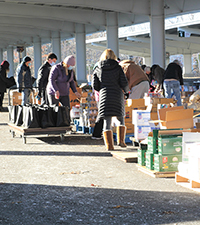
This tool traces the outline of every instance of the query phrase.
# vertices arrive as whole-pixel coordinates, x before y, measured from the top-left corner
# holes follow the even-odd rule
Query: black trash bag
[[[56,116],[54,109],[51,107],[39,107],[39,121],[41,128],[51,127],[55,127],[56,125],[56,118],[55,114]]]
[[[9,123],[15,124],[17,116],[18,110],[18,106],[16,105],[10,105],[8,106],[9,116]]]
[[[13,76],[10,77],[5,80],[7,80],[6,85],[7,88],[9,88],[17,84],[16,83],[16,82]]]
[[[17,126],[21,126],[23,123],[23,107],[20,105],[15,106],[17,107],[17,114],[15,124]]]
[[[56,106],[54,109],[57,115],[56,116],[56,127],[69,126],[70,126],[71,119],[70,118],[70,111],[69,107],[65,106]]]
[[[39,111],[37,107],[30,105],[28,106],[23,106],[23,127],[30,128],[38,128],[40,127],[39,120]]]

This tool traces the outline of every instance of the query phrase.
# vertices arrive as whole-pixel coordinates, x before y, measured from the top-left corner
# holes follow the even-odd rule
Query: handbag
[[[16,83],[16,82],[13,76],[10,77],[5,79],[8,81],[6,83],[6,87],[9,88],[17,84]]]

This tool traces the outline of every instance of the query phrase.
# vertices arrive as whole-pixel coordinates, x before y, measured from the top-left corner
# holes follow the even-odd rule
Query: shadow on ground
[[[59,224],[126,224],[148,225],[176,223],[182,224],[188,222],[200,221],[199,207],[200,201],[200,197],[198,194],[184,193],[158,192],[134,190],[110,189],[104,189],[92,186],[87,188],[81,187],[55,186],[23,184],[12,184],[0,183],[0,224],[7,224],[11,225],[22,224],[52,225]],[[74,174],[70,176],[81,176],[81,174]]]

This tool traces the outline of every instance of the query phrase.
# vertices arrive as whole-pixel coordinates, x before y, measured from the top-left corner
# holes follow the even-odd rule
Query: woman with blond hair
[[[98,112],[97,121],[103,118],[104,122],[103,133],[105,145],[107,150],[113,150],[114,146],[113,135],[111,127],[111,121],[112,117],[116,116],[119,122],[119,126],[117,128],[117,144],[122,147],[126,147],[125,140],[126,129],[124,119],[125,115],[124,96],[125,94],[127,97],[128,90],[129,92],[128,82],[124,73],[120,65],[118,64],[116,55],[114,53],[111,49],[106,49],[102,54],[98,63],[93,73],[93,78],[92,85],[94,89],[99,92],[99,105]]]

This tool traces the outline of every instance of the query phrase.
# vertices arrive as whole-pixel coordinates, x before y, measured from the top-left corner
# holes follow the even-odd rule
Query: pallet
[[[198,181],[193,180],[195,179],[190,179],[187,177],[177,172],[175,175],[175,180],[176,184],[180,185],[181,186],[189,189],[200,193],[200,180]]]
[[[115,151],[111,152],[112,156],[117,159],[124,161],[122,162],[130,163],[134,162],[137,163],[137,152],[126,152],[118,151],[114,152]]]
[[[138,170],[146,174],[152,176],[150,177],[159,178],[171,178],[175,177],[175,173],[177,172],[159,172],[152,170],[147,169],[146,166],[142,166],[137,164],[136,166],[138,167]]]
[[[9,128],[13,138],[15,137],[15,133],[18,133],[23,139],[23,143],[26,144],[26,138],[29,136],[49,135],[60,135],[61,139],[61,142],[64,138],[64,133],[65,135],[67,131],[71,131],[71,126],[63,127],[56,127],[38,128],[26,128],[19,126],[13,125],[15,124],[8,123]]]

